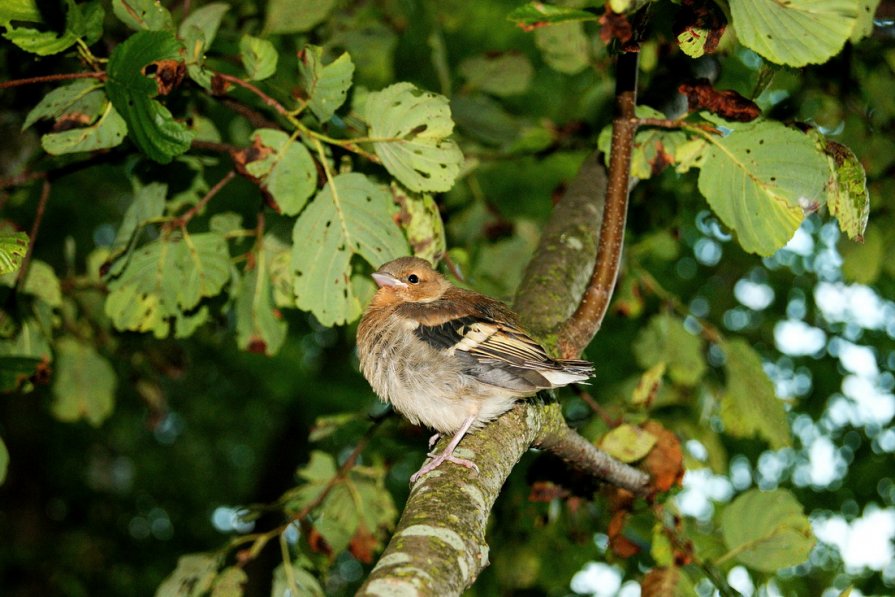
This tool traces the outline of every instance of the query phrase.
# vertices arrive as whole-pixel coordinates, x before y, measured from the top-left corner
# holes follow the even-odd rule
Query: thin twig
[[[599,329],[608,307],[618,274],[624,237],[630,182],[630,167],[634,138],[639,121],[635,118],[638,53],[624,53],[619,56],[617,68],[616,105],[616,115],[613,121],[611,151],[606,200],[600,232],[597,259],[587,288],[577,309],[562,328],[559,343],[563,357],[570,358],[577,357]]]
[[[88,78],[103,80],[108,77],[105,72],[86,72],[82,73],[74,73],[46,75],[0,82],[0,89],[12,88],[20,86],[50,82]]]
[[[178,218],[171,221],[171,227],[185,227],[191,219],[201,212],[214,196],[216,196],[236,175],[236,170],[230,170],[227,174],[212,187],[193,207]]]
[[[220,72],[216,72],[213,76],[245,89],[257,96],[264,104],[272,108],[281,115],[291,121],[293,120],[291,113],[279,102],[265,93],[256,86],[235,76]]]
[[[16,282],[16,286],[17,290],[21,290],[27,275],[40,227],[51,190],[51,183],[45,178],[44,178],[33,224],[29,236],[30,243],[27,251],[17,275]]]

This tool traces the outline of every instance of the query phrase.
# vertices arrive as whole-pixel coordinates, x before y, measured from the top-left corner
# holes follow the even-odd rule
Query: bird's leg
[[[428,443],[428,448],[430,451],[431,452],[427,455],[431,457],[435,455],[431,451],[436,444],[439,440],[442,434],[439,432],[437,432],[429,438]]]
[[[448,445],[443,452],[435,457],[418,471],[411,476],[410,480],[411,484],[415,483],[418,478],[440,466],[443,462],[448,461],[475,470],[477,474],[479,470],[476,464],[469,460],[453,456],[453,452],[472,424],[476,419],[476,414],[469,416],[453,437]]]

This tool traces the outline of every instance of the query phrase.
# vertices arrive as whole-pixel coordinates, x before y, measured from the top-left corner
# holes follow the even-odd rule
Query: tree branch
[[[16,278],[16,287],[19,291],[23,286],[28,272],[35,247],[38,234],[50,193],[51,189],[51,185],[48,179],[44,178],[42,185],[34,220],[29,237],[30,243]]]
[[[83,72],[79,73],[56,74],[32,77],[23,79],[18,79],[0,82],[0,89],[4,89],[33,84],[37,84],[49,82],[62,81],[86,78],[92,78],[102,80],[107,77],[106,72]]]

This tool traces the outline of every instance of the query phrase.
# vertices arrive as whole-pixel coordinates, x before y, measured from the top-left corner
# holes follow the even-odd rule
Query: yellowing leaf
[[[198,597],[205,594],[211,589],[221,562],[220,556],[212,554],[199,553],[181,556],[178,560],[176,569],[160,584],[155,593],[155,597]]]
[[[748,343],[741,339],[734,339],[724,343],[722,347],[726,356],[725,366],[727,378],[727,386],[721,400],[721,419],[727,433],[739,437],[747,437],[758,435],[767,440],[774,450],[791,444],[790,431],[783,403],[776,396],[773,384],[763,369],[760,357]]]
[[[8,232],[2,231],[0,234],[0,276],[17,271],[21,266],[24,257],[27,252],[29,244],[29,240],[27,234],[23,232]]]
[[[414,255],[427,260],[432,263],[437,263],[441,258],[446,250],[445,231],[438,207],[431,195],[427,194],[416,194],[408,192],[397,184],[392,184],[391,189],[395,201],[400,207],[400,223],[405,231]]]
[[[51,408],[53,415],[60,420],[70,422],[83,418],[96,428],[112,413],[117,380],[114,370],[107,360],[95,351],[93,347],[71,337],[63,337],[56,342],[55,367],[53,386],[54,399]]]
[[[687,386],[693,386],[700,380],[706,369],[702,340],[686,331],[681,320],[671,315],[663,314],[652,318],[646,328],[642,329],[635,340],[633,350],[636,361],[643,368],[650,368],[660,363],[666,363],[669,376],[673,382]]]
[[[421,91],[409,83],[397,83],[378,92],[370,93],[367,98],[364,111],[366,120],[370,125],[369,134],[373,141],[374,149],[388,171],[409,189],[417,192],[432,191],[447,191],[452,187],[459,172],[463,157],[457,144],[448,138],[452,132],[454,124],[451,118],[447,98],[434,93]]]
[[[295,276],[294,285],[297,306],[314,314],[323,325],[329,326],[353,321],[360,315],[362,307],[358,299],[356,286],[352,283],[350,263],[352,255],[358,254],[374,267],[408,253],[407,244],[392,216],[392,200],[386,189],[358,173],[339,174],[320,191],[312,202],[300,215],[293,230],[292,264]]]
[[[764,491],[753,489],[738,496],[724,511],[721,517],[721,528],[725,543],[730,551],[723,559],[735,556],[736,560],[759,571],[772,573],[782,568],[795,565],[804,562],[816,542],[808,519],[803,513],[803,508],[793,494],[786,490]]]
[[[848,147],[828,140],[824,140],[825,151],[828,157],[831,172],[828,180],[826,202],[831,215],[837,218],[840,228],[851,239],[861,239],[867,225],[870,209],[869,194],[866,184],[866,175],[862,164]]]
[[[608,432],[600,441],[600,448],[622,462],[629,463],[636,461],[646,456],[657,441],[655,436],[635,426],[627,424],[622,424]]]

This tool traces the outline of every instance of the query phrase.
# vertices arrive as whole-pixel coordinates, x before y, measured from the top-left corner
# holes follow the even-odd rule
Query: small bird
[[[403,257],[384,264],[371,276],[379,287],[359,324],[357,338],[361,371],[378,396],[415,424],[421,423],[439,432],[430,440],[430,448],[442,433],[454,435],[442,454],[429,453],[434,458],[411,477],[411,484],[446,461],[479,471],[473,462],[453,455],[454,450],[467,432],[476,430],[510,409],[517,399],[533,395],[540,391],[587,380],[594,371],[589,361],[553,359],[518,323],[518,317],[503,303],[476,292],[453,286],[426,261],[415,257]]]

